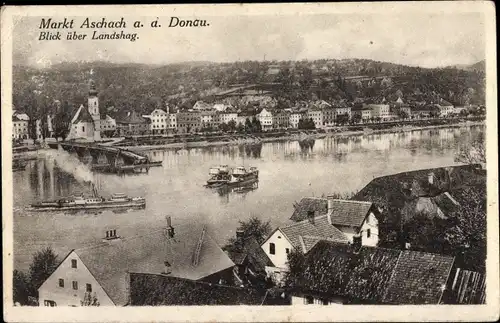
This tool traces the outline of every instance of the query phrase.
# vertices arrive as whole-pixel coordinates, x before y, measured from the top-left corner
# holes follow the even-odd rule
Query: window
[[[367,238],[370,238],[371,234],[371,230],[369,229],[367,229]]]
[[[77,268],[77,260],[76,259],[72,259],[71,262],[71,267],[73,268]]]
[[[86,131],[85,130],[85,127],[83,125],[82,127],[82,132]]]
[[[86,292],[92,292],[92,285],[88,283],[86,285]]]
[[[275,253],[275,245],[274,243],[270,243],[269,248],[269,250],[270,254],[274,255]]]
[[[311,296],[306,296],[305,299],[305,304],[314,304],[314,298]]]
[[[78,290],[78,282],[77,281],[73,281],[72,284],[72,286],[74,290]]]
[[[289,248],[285,248],[286,255],[287,254],[289,254],[290,250]]]
[[[59,287],[65,288],[64,287],[64,279],[59,279]]]
[[[53,307],[57,306],[56,302],[51,300],[44,300],[44,306]]]

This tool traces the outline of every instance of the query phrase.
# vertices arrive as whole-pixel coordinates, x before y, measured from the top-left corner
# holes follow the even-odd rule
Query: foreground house
[[[295,273],[290,283],[292,298],[292,305],[314,304],[439,304],[450,298],[448,294],[452,288],[453,280],[452,270],[454,265],[454,257],[409,250],[400,250],[363,246],[359,244],[341,244],[329,241],[318,241],[306,255],[299,273]]]
[[[462,204],[467,202],[466,189],[486,185],[486,176],[485,171],[479,169],[478,165],[465,165],[421,170],[406,172],[375,178],[351,198],[357,201],[369,201],[384,209],[383,216],[396,215],[401,215],[403,221],[407,221],[417,215],[424,215],[430,218],[438,218],[445,219]]]
[[[362,245],[376,246],[378,242],[378,209],[370,202],[351,201],[328,198],[324,199],[310,198],[305,198],[298,204],[292,218],[300,221],[285,226],[279,227],[263,242],[261,246],[273,263],[274,267],[267,267],[268,276],[274,277],[275,281],[281,281],[287,269],[288,255],[292,250],[299,250],[305,253],[309,251],[315,243],[321,240],[327,240],[346,244],[359,240]]]
[[[44,306],[80,306],[87,292],[96,297],[101,306],[121,306],[130,304],[129,281],[131,273],[136,273],[160,275],[214,283],[232,283],[233,271],[234,264],[224,252],[209,235],[204,228],[193,235],[193,228],[185,227],[174,228],[168,223],[166,227],[152,232],[146,235],[127,238],[121,238],[116,235],[116,230],[107,231],[106,236],[101,243],[94,246],[73,250],[68,254],[57,268],[39,288],[39,305]]]

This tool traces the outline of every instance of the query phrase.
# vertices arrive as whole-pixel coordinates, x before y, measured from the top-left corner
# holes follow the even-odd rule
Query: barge
[[[247,168],[240,166],[233,168],[226,165],[220,165],[222,166],[214,167],[210,168],[209,172],[210,178],[205,186],[213,188],[224,186],[237,186],[241,185],[258,180],[259,172],[256,167],[251,167]]]

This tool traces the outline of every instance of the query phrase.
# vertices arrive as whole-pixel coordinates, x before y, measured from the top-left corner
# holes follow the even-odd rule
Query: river
[[[121,176],[110,174],[92,174],[104,197],[119,192],[147,197],[146,209],[121,212],[106,211],[95,213],[80,212],[75,214],[53,213],[29,213],[24,208],[36,200],[57,198],[79,192],[90,193],[90,185],[80,182],[72,175],[61,170],[54,159],[43,157],[30,162],[24,171],[14,172],[14,264],[16,269],[27,270],[34,252],[46,246],[51,246],[61,258],[72,249],[92,244],[100,240],[107,229],[116,229],[118,235],[125,237],[147,232],[165,224],[165,216],[171,216],[173,225],[188,225],[194,227],[205,224],[214,239],[221,245],[234,234],[239,221],[256,215],[263,220],[270,220],[273,227],[287,223],[293,211],[293,203],[306,196],[320,196],[335,192],[346,193],[360,190],[375,177],[418,169],[455,165],[454,156],[458,146],[467,143],[472,137],[485,131],[485,126],[466,126],[459,128],[451,128],[420,130],[398,133],[375,134],[346,137],[334,137],[300,142],[296,141],[287,141],[241,146],[197,148],[186,150],[159,150],[147,152],[153,161],[163,160],[162,167],[152,168],[145,174]],[[254,166],[260,170],[258,187],[245,192],[223,192],[203,187],[208,177],[209,168],[220,164]]]

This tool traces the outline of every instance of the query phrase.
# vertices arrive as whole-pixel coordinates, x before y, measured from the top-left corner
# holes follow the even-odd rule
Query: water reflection
[[[335,137],[313,140],[272,142],[249,145],[147,151],[148,156],[154,161],[163,161],[162,166],[153,168],[139,176],[126,176],[120,177],[115,174],[94,174],[95,180],[99,185],[100,194],[108,196],[116,192],[122,192],[132,196],[144,196],[147,200],[146,210],[118,210],[94,214],[81,213],[71,216],[61,213],[48,215],[27,213],[24,207],[37,200],[57,198],[81,192],[90,193],[90,184],[80,183],[71,175],[61,171],[54,160],[44,159],[30,161],[25,170],[14,173],[14,241],[16,253],[16,266],[27,267],[35,246],[54,246],[62,257],[69,247],[78,248],[102,237],[104,226],[114,226],[125,236],[145,232],[162,224],[167,214],[172,216],[175,222],[185,224],[206,223],[219,244],[223,244],[230,237],[234,236],[238,221],[247,219],[255,215],[265,220],[269,219],[274,227],[288,222],[293,210],[293,202],[305,196],[319,196],[335,192],[348,193],[360,189],[375,177],[422,168],[428,168],[453,165],[457,147],[484,133],[484,126],[414,131],[401,133]],[[203,187],[207,180],[209,168],[220,164],[254,166],[259,168],[259,182],[257,186],[238,190],[213,190]]]

